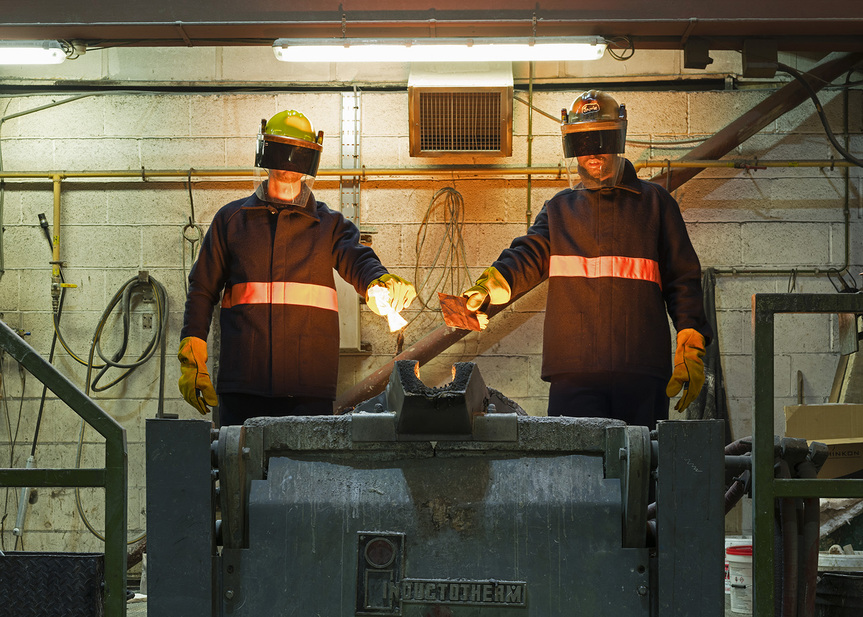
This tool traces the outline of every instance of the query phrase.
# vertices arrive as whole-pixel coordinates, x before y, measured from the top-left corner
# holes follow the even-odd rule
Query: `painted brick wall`
[[[0,84],[42,86],[38,94],[0,97],[0,118],[72,98],[73,94],[50,90],[56,81],[112,85],[172,84],[168,76],[191,89],[97,94],[0,122],[0,149],[3,171],[75,171],[251,168],[259,120],[289,107],[303,110],[326,135],[322,168],[339,168],[340,89],[361,82],[362,163],[370,168],[423,166],[451,161],[409,158],[406,68],[323,67],[304,71],[277,65],[268,49],[116,50],[90,54],[41,74],[30,68],[0,76]],[[177,393],[178,364],[175,359],[184,302],[184,274],[192,259],[181,233],[192,211],[185,178],[93,178],[62,181],[60,233],[66,280],[78,287],[67,292],[61,329],[74,354],[86,359],[95,327],[115,292],[144,269],[166,287],[169,300],[165,411],[188,419],[198,415]],[[675,192],[704,267],[828,269],[844,262],[844,168],[707,169]],[[436,190],[454,187],[465,199],[463,233],[470,277],[476,277],[565,184],[565,180],[534,176],[529,189],[525,178],[368,178],[362,183],[361,220],[381,258],[394,273],[420,281],[430,274],[430,247],[416,261],[417,235]],[[534,106],[556,116],[594,77],[597,81],[631,79],[641,87],[611,92],[630,112],[628,156],[636,163],[682,156],[693,144],[668,145],[711,135],[771,94],[769,87],[737,90],[650,89],[649,81],[683,75],[677,53],[631,64],[603,61],[591,69],[572,62],[538,67]],[[29,333],[25,339],[46,357],[51,346],[50,249],[38,224],[39,212],[53,220],[52,184],[47,180],[6,179],[3,195],[4,269],[0,287],[0,311],[9,326]],[[487,332],[467,336],[420,370],[425,384],[446,384],[453,361],[475,360],[487,384],[501,391],[533,414],[544,415],[548,388],[539,378],[545,290],[544,285],[495,318]],[[721,275],[716,289],[722,357],[735,437],[751,433],[752,382],[751,295],[760,292],[834,292],[827,276]],[[798,401],[797,374],[802,373],[806,403],[826,401],[838,361],[835,316],[780,315],[776,349],[776,417],[779,428],[783,406]],[[145,529],[143,422],[156,414],[159,388],[159,358],[154,358],[123,383],[93,397],[126,428],[129,445],[130,538]],[[73,490],[40,488],[38,501],[31,506],[24,539],[27,550],[101,550],[76,513]],[[809,103],[777,120],[725,158],[826,159],[832,152]],[[23,388],[15,362],[4,356],[0,448],[4,463],[22,467],[30,450],[42,386],[29,376]],[[79,425],[78,417],[48,393],[36,459],[40,467],[75,467]],[[343,354],[339,390],[345,391],[397,353],[397,341],[379,318],[363,307],[361,329],[368,352]],[[204,229],[220,205],[252,192],[249,179],[193,178],[194,216]],[[557,167],[561,156],[558,124],[539,114],[533,114],[532,165]],[[851,273],[863,271],[863,235],[860,170],[850,169]],[[515,101],[513,156],[505,160],[478,158],[476,164],[527,165],[528,108]],[[441,324],[438,313],[411,307],[403,346],[412,345]],[[129,355],[140,354],[154,332],[142,326],[154,305],[137,305],[132,312]],[[851,91],[849,123],[853,153],[863,152],[861,94]],[[840,132],[845,122],[841,92],[829,89],[820,97],[833,128]],[[83,390],[86,368],[59,347],[54,365]],[[4,494],[3,546],[10,550],[17,491]],[[100,466],[101,440],[89,429],[84,435],[83,465]],[[84,490],[84,510],[97,528],[101,524],[102,498],[95,490]],[[337,207],[339,195],[337,182],[322,177],[316,187],[317,198]],[[109,354],[119,345],[121,328],[114,312],[102,344]],[[434,215],[427,231],[427,248],[443,237],[443,219]],[[237,87],[237,92],[193,92],[199,84]],[[735,61],[723,56],[712,69],[734,73]],[[514,66],[518,86],[526,82],[526,67]],[[647,167],[638,173],[647,179],[661,170]],[[402,87],[373,89],[379,83]],[[258,92],[238,88],[258,84]]]

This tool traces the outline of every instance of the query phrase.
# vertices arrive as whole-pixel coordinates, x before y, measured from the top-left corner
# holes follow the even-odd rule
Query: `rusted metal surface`
[[[757,133],[770,123],[809,99],[809,95],[801,83],[794,80],[776,92],[708,139],[683,156],[678,160],[718,159],[732,151],[736,147]],[[814,68],[804,75],[807,80],[816,92],[836,79],[863,60],[863,53],[849,53],[824,63]],[[654,176],[651,180],[671,190],[675,189],[699,173],[703,168],[674,169],[669,180],[667,171]]]

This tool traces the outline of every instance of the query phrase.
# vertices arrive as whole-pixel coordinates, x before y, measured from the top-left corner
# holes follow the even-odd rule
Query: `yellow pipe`
[[[365,179],[376,177],[432,176],[449,177],[453,174],[461,174],[479,176],[518,176],[541,175],[563,177],[565,170],[562,166],[551,167],[463,166],[438,166],[434,167],[400,168],[320,169],[317,177],[358,177]],[[217,169],[155,170],[55,171],[38,171],[0,172],[0,179],[26,179],[117,178],[136,178],[144,181],[157,178],[188,178],[190,174],[196,177],[238,177],[246,181],[254,175],[254,170],[245,168],[230,169],[221,168]],[[751,159],[729,160],[703,160],[669,161],[664,159],[633,162],[637,170],[647,168],[738,168],[742,169],[790,167],[851,167],[853,163],[843,160],[767,160]]]
[[[61,290],[60,263],[60,201],[62,176],[56,173],[52,175],[53,189],[53,229],[52,252],[52,284],[51,288],[52,304],[55,313],[57,313],[59,306],[59,301]]]
[[[531,61],[529,67],[528,110],[527,160],[527,164],[528,168],[532,168],[532,148],[534,136],[533,131],[533,84],[535,73],[535,62]],[[529,230],[532,222],[532,177],[530,173],[527,176],[527,206],[525,215],[526,221],[526,231]]]
[[[59,244],[60,222],[60,197],[62,176],[58,174],[52,175],[53,187],[53,232],[52,253],[53,275],[59,278],[60,249]]]

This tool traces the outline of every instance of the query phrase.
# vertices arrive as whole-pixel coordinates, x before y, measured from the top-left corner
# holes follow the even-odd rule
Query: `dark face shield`
[[[564,157],[568,159],[574,157],[592,154],[606,154],[623,153],[625,149],[626,122],[604,122],[591,124],[596,125],[607,125],[607,127],[599,126],[591,126],[591,130],[579,130],[579,125],[564,125],[563,141]]]
[[[257,144],[255,167],[267,169],[276,169],[294,172],[307,176],[316,176],[321,156],[322,145],[302,140],[279,136],[259,134]]]
[[[619,181],[622,175],[624,158],[618,155],[625,152],[626,120],[575,123],[562,125],[562,136],[564,153],[570,186],[574,189],[579,188],[593,189],[614,187]]]

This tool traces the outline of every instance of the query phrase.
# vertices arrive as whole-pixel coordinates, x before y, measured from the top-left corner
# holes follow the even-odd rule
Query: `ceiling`
[[[682,49],[687,41],[701,39],[712,50],[742,50],[744,40],[767,39],[775,41],[778,51],[805,52],[863,51],[863,0],[816,2],[809,0],[655,0],[607,0],[598,3],[579,0],[474,0],[466,10],[464,0],[389,2],[378,0],[210,0],[150,0],[144,3],[91,0],[73,3],[66,0],[32,0],[28,2],[4,1],[0,39],[52,39],[84,41],[90,47],[129,46],[191,46],[266,45],[281,37],[422,38],[426,37],[543,36],[599,35],[608,38],[620,38],[620,46],[631,44],[637,49]]]

